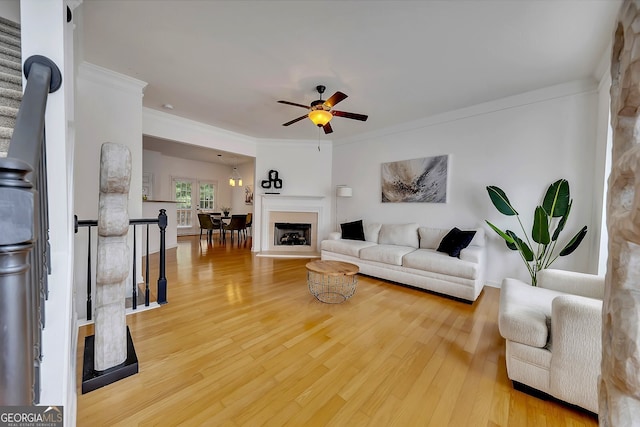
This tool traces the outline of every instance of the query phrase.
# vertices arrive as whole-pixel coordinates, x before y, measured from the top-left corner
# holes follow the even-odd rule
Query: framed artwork
[[[385,163],[382,164],[381,179],[382,203],[400,203],[407,202],[430,203],[446,203],[447,197],[448,155],[437,156]]]
[[[252,185],[247,185],[244,190],[245,196],[245,204],[249,205],[253,205],[254,194]]]
[[[143,173],[142,186],[142,190],[143,200],[152,199],[153,195],[153,190],[152,192],[153,184],[153,174],[149,173]]]

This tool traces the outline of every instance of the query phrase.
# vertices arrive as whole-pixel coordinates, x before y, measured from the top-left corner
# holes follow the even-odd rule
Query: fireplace
[[[323,196],[296,196],[274,195],[261,195],[260,242],[260,256],[277,257],[318,257],[320,250],[319,239],[322,233],[326,233],[325,202]]]
[[[311,246],[311,234],[312,224],[308,223],[290,223],[276,222],[274,225],[274,245],[277,246],[301,246],[299,245]]]

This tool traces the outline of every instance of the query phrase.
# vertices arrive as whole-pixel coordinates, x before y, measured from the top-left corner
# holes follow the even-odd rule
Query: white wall
[[[4,18],[20,24],[20,0],[2,0],[0,3],[0,16]]]
[[[608,253],[608,232],[606,222],[606,212],[607,208],[606,195],[608,191],[608,181],[612,165],[612,130],[610,124],[610,95],[611,79],[609,67],[607,66],[598,86],[598,98],[597,151],[596,153],[594,170],[597,172],[594,177],[594,201],[603,201],[600,205],[594,204],[594,222],[599,219],[601,224],[599,239],[594,240],[593,253],[598,253],[598,266],[597,273],[601,275],[605,274],[607,269]],[[606,64],[610,64],[610,52],[607,50]]]
[[[229,189],[230,195],[230,205],[232,208],[232,214],[240,214],[253,213],[254,204],[245,204],[245,190],[248,186],[253,190],[255,195],[254,183],[255,175],[255,160],[237,165],[238,172],[242,178],[243,184],[240,188],[240,186],[232,187],[228,185],[228,175],[225,183]]]
[[[62,88],[49,96],[45,118],[48,172],[50,242],[52,270],[49,279],[49,293],[45,308],[46,326],[42,333],[43,359],[41,366],[41,388],[40,405],[63,405],[65,412],[65,425],[75,425],[76,399],[75,369],[77,333],[74,313],[73,290],[73,197],[73,121],[74,69],[68,65],[73,63],[73,52],[71,48],[73,37],[73,24],[66,23],[66,1],[54,0],[43,2],[36,0],[21,0],[19,17],[7,17],[21,23],[22,35],[22,54],[23,60],[34,54],[44,55],[55,62],[63,75]],[[15,8],[14,2],[10,5]]]
[[[80,65],[77,79],[76,114],[77,118],[75,156],[74,196],[77,201],[75,211],[79,219],[98,219],[100,152],[103,142],[114,142],[126,145],[131,153],[132,166],[128,208],[130,218],[142,218],[142,91],[146,83],[85,62]],[[86,229],[80,231],[75,237],[75,269],[76,281],[75,286],[78,315],[83,318],[86,314],[86,250],[87,234]],[[137,261],[141,266],[141,234],[138,234]],[[132,251],[132,233],[129,233],[129,246]],[[143,277],[139,276],[137,282],[141,282]]]
[[[599,202],[593,200],[595,141],[598,96],[595,82],[573,82],[432,117],[374,135],[343,141],[333,148],[333,183],[350,185],[353,189],[353,198],[340,200],[339,219],[360,220],[393,223],[417,222],[423,225],[445,228],[457,227],[466,228],[485,227],[488,237],[488,259],[487,280],[497,286],[505,276],[529,280],[528,273],[517,253],[507,249],[499,237],[484,224],[485,218],[500,227],[520,232],[515,218],[502,216],[492,205],[485,189],[487,185],[495,185],[503,189],[520,213],[523,223],[529,232],[535,206],[539,204],[548,185],[559,178],[565,178],[569,181],[574,204],[563,238],[568,239],[584,225],[588,225],[589,231],[584,243],[571,256],[557,260],[553,267],[594,273],[597,265],[590,250],[594,236],[599,233],[600,224],[592,212]],[[448,204],[413,203],[381,203],[380,176],[382,163],[438,155],[449,154]]]
[[[331,180],[332,162],[332,147],[330,141],[285,141],[261,140],[257,146],[255,186],[254,190],[253,251],[259,251],[260,243],[261,200],[260,195],[266,192],[279,192],[283,195],[304,196],[325,196],[324,211],[331,209],[333,193]],[[283,181],[283,188],[279,190],[261,188],[261,181],[268,179],[269,170],[276,170]],[[331,230],[331,224],[327,221],[323,224],[319,224],[319,239],[326,238]]]

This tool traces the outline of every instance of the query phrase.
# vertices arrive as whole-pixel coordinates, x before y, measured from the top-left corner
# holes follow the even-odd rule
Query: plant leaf
[[[587,226],[584,226],[570,241],[562,250],[559,254],[559,256],[565,256],[571,254],[580,244],[587,233]]]
[[[518,251],[522,254],[526,261],[530,262],[534,260],[534,256],[533,252],[526,243],[511,231],[507,229],[507,234],[509,234],[514,241],[514,243]]]
[[[570,191],[568,181],[564,179],[560,179],[549,186],[545,195],[542,206],[549,216],[554,217],[560,217],[566,214],[570,200]]]
[[[537,206],[535,210],[533,227],[532,230],[532,234],[533,240],[537,243],[545,245],[549,244],[550,240],[549,231],[549,223],[547,214],[542,206]]]
[[[486,221],[487,224],[499,235],[504,239],[507,244],[511,243],[512,244],[514,243],[512,237],[507,234],[501,230],[490,222]],[[513,249],[515,250],[515,246]]]
[[[570,213],[572,204],[572,200],[571,200],[568,205],[567,212],[563,215],[556,228],[554,232],[552,237],[552,241],[556,241],[558,238],[561,231],[563,230]]]
[[[503,214],[509,216],[518,215],[518,212],[513,208],[504,191],[499,188],[495,186],[487,186],[486,188],[488,192],[490,198],[497,210]]]

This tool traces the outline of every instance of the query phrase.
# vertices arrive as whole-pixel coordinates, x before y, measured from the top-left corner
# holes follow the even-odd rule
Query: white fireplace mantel
[[[326,213],[326,196],[300,195],[293,195],[261,194],[261,251],[269,251],[269,228],[271,212],[313,212],[317,213],[318,221],[318,227],[315,228],[318,233],[315,243],[314,251],[319,252],[319,243],[322,233],[324,227],[327,222]]]

